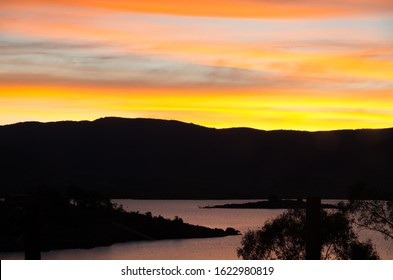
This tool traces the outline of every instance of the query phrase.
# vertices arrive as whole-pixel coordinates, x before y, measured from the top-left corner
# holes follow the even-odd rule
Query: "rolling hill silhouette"
[[[324,198],[343,198],[351,196],[384,197],[393,193],[393,129],[365,130],[347,130],[326,132],[264,131],[245,128],[215,129],[174,121],[143,119],[102,118],[95,121],[41,123],[31,122],[0,126],[0,195],[20,194],[39,185],[45,185],[63,190],[66,186],[80,186],[86,189],[95,190],[112,197],[137,198],[261,198],[274,196],[291,197],[320,196]]]

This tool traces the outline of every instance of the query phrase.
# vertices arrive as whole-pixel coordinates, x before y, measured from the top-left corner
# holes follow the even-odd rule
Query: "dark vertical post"
[[[321,243],[321,199],[313,197],[314,198],[307,198],[306,221],[306,226],[305,224],[306,232],[306,260],[321,260],[321,252],[322,248]]]
[[[40,236],[40,228],[39,207],[37,199],[33,197],[28,197],[26,203],[25,212],[26,210],[25,221],[25,260],[41,260]]]

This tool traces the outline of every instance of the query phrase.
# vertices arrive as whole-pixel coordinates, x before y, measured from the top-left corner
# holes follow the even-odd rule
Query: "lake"
[[[240,245],[242,236],[229,236],[220,238],[192,239],[175,240],[143,241],[120,243],[109,246],[90,249],[72,249],[43,252],[42,259],[67,259],[124,260],[182,259],[198,259],[202,260],[211,259],[237,259],[236,250]],[[250,229],[257,229],[266,221],[275,217],[286,210],[280,209],[204,209],[199,207],[218,204],[251,202],[256,200],[113,200],[118,204],[122,204],[125,211],[138,211],[142,213],[150,212],[155,216],[161,215],[166,218],[172,219],[176,216],[182,218],[184,222],[216,228],[234,227],[243,233]],[[369,238],[373,240],[380,255],[384,259],[393,259],[393,243],[385,240],[383,236],[377,233],[363,230],[359,234],[363,240]],[[0,253],[0,259],[23,259],[23,253]],[[324,201],[328,203],[332,201]]]

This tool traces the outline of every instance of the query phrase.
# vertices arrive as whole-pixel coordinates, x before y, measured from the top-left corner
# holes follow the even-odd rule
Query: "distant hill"
[[[71,186],[78,186],[114,197],[143,198],[262,198],[274,196],[293,198],[318,195],[327,198],[340,198],[356,195],[382,197],[393,194],[393,129],[365,130],[348,130],[325,132],[276,131],[263,131],[245,128],[215,129],[174,121],[141,119],[103,118],[95,121],[42,123],[30,122],[0,126],[0,195],[19,194],[40,185],[61,189]]]

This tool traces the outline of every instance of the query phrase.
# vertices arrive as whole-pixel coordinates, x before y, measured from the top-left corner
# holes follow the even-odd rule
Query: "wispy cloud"
[[[268,129],[280,128],[319,129],[363,127],[381,127],[393,125],[393,41],[391,11],[392,1],[326,1],[318,3],[314,1],[290,1],[224,0],[180,2],[172,0],[154,1],[84,1],[62,0],[57,1],[41,0],[3,0],[0,15],[0,123],[33,118],[42,120],[95,118],[103,115],[138,116],[179,119],[218,127],[237,126],[251,126]]]
[[[365,85],[364,80],[390,81],[393,75],[392,46],[388,30],[391,20],[384,18],[376,19],[294,20],[290,21],[196,18],[165,16],[142,15],[126,13],[105,13],[101,11],[80,13],[80,9],[60,7],[49,7],[45,9],[25,9],[4,13],[0,18],[5,34],[18,35],[1,37],[2,63],[0,70],[15,73],[19,71],[38,73],[70,79],[114,82],[146,83],[152,85],[168,84],[175,85],[221,85],[229,87],[233,85],[256,86],[271,84],[294,86],[303,83],[326,87],[325,81],[339,81],[347,87]],[[30,38],[32,33],[37,38]]]

